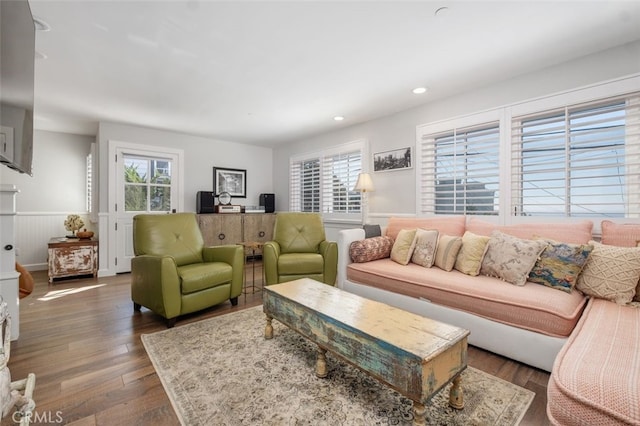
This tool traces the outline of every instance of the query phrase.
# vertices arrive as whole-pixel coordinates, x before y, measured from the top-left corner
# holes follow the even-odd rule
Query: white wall
[[[86,157],[95,138],[90,136],[85,136],[45,131],[35,131],[34,138],[33,176],[17,172],[5,166],[0,167],[0,181],[4,184],[14,184],[20,191],[16,197],[16,208],[17,212],[15,232],[16,236],[17,261],[29,269],[46,269],[47,245],[50,238],[65,235],[64,221],[67,215],[73,213],[83,215],[87,229],[95,230],[86,215]]]
[[[369,152],[373,153],[412,146],[415,154],[416,136],[416,127],[422,124],[474,113],[530,99],[576,88],[640,72],[640,41],[626,45],[524,75],[483,88],[444,99],[432,100],[420,107],[375,120],[355,125],[333,132],[281,146],[274,149],[274,189],[280,210],[288,209],[289,156],[316,150],[320,147],[327,147],[358,139],[369,140]],[[369,195],[369,212],[374,218],[392,215],[415,215],[416,169],[407,170],[380,172],[372,174],[376,191]],[[366,168],[373,169],[372,158],[369,154]]]

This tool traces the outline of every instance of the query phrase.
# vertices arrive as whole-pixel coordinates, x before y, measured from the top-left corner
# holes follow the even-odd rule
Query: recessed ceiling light
[[[449,14],[449,8],[445,6],[443,7],[441,7],[435,10],[434,15],[435,16],[439,18],[441,18]]]
[[[51,26],[46,22],[40,18],[34,16],[33,18],[34,26],[35,24],[35,29],[38,31],[46,32],[51,30]]]
[[[427,92],[427,88],[425,87],[418,87],[414,89],[411,91],[415,94],[422,94]]]
[[[343,121],[344,119],[344,117],[342,116],[335,116],[332,118],[336,121]]]

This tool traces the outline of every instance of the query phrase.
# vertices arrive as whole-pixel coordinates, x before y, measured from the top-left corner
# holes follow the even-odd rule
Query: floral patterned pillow
[[[579,275],[587,261],[590,254],[593,250],[593,246],[586,244],[571,244],[552,241],[547,240],[548,245],[545,249],[529,274],[528,281],[544,285],[570,293],[575,286]]]
[[[351,243],[349,252],[351,259],[354,263],[362,263],[389,257],[394,241],[392,238],[385,236],[380,236],[378,237],[368,238],[361,240],[355,241]]]
[[[540,254],[547,247],[547,242],[540,240],[528,240],[522,239],[505,234],[499,231],[494,231],[489,240],[482,263],[480,273],[486,275],[497,277],[502,279],[510,283],[521,286],[526,283],[529,273],[534,266]]]
[[[415,239],[415,245],[411,260],[411,262],[429,268],[434,265],[436,251],[438,240],[438,230],[431,230],[417,229]]]

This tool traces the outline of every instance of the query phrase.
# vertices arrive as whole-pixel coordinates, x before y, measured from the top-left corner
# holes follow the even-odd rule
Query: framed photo
[[[374,172],[395,170],[402,169],[412,168],[412,148],[410,147],[400,149],[387,151],[374,154]]]
[[[225,168],[217,167],[213,167],[213,181],[214,195],[218,197],[221,192],[228,192],[233,197],[246,198],[246,170]]]

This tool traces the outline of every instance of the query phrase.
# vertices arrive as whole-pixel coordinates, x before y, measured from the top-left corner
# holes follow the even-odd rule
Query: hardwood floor
[[[46,271],[33,272],[36,283],[34,292],[20,302],[20,338],[12,343],[9,365],[13,380],[23,379],[30,371],[36,374],[35,398],[40,424],[100,425],[175,425],[179,424],[169,400],[141,343],[140,335],[166,329],[163,319],[144,308],[141,313],[134,313],[130,296],[129,273],[113,277],[60,280],[48,286]],[[469,347],[469,365],[536,392],[536,396],[521,425],[549,425],[546,413],[546,391],[549,374],[480,349]],[[261,304],[261,292],[253,295],[240,296],[238,306],[232,307],[230,302],[178,319],[177,326]],[[2,420],[2,425],[12,424],[9,417]]]

